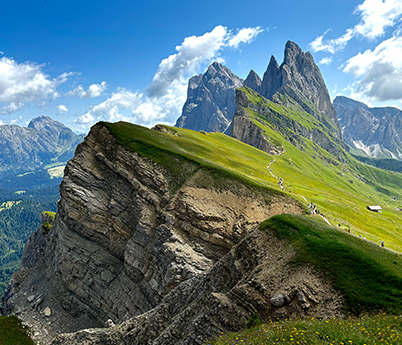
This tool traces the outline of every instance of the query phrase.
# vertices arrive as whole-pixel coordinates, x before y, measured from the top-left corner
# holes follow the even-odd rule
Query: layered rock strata
[[[108,344],[155,345],[178,344],[193,345],[202,344],[223,332],[236,331],[245,328],[248,321],[254,314],[262,320],[305,317],[338,317],[342,315],[341,310],[343,299],[335,292],[326,279],[309,267],[296,267],[290,263],[296,254],[291,245],[279,240],[272,232],[265,233],[256,226],[240,243],[236,245],[204,275],[195,277],[183,283],[169,293],[156,308],[117,326],[106,329],[85,330],[74,334],[63,334],[53,341],[53,345],[68,345],[89,344],[104,345]]]
[[[183,183],[177,184],[176,177],[171,175],[167,169],[149,159],[118,144],[104,125],[100,124],[94,126],[85,140],[77,149],[75,157],[68,163],[60,189],[61,195],[55,220],[49,232],[44,232],[42,226],[30,238],[22,262],[30,262],[14,275],[3,299],[3,314],[19,314],[21,319],[33,328],[35,338],[47,343],[59,332],[73,332],[85,328],[102,326],[106,320],[110,319],[118,323],[147,312],[160,305],[174,290],[177,295],[186,286],[193,290],[211,268],[247,235],[257,223],[275,214],[286,213],[302,214],[303,208],[299,203],[285,195],[256,190],[230,179],[227,184],[223,183],[221,188],[205,187],[209,180],[213,186],[214,178],[209,172],[173,156],[169,164],[177,164],[186,175]],[[201,317],[202,310],[194,309],[193,313]],[[137,320],[148,319],[147,313]],[[163,317],[172,320],[167,312]],[[34,252],[35,257],[26,258]],[[185,301],[177,301],[177,306]]]

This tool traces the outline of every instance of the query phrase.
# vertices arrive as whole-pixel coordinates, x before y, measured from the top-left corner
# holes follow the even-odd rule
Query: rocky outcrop
[[[343,299],[335,292],[326,279],[310,268],[291,265],[296,253],[290,245],[280,240],[270,232],[266,233],[255,227],[241,242],[236,245],[204,275],[195,277],[183,283],[169,293],[156,308],[117,326],[106,329],[96,329],[81,331],[77,333],[60,335],[53,341],[52,345],[107,344],[157,345],[174,344],[194,345],[203,343],[222,332],[235,331],[245,328],[248,320],[255,314],[264,322],[273,318],[338,317],[342,314],[341,310]]]
[[[188,85],[187,99],[183,107],[182,114],[177,120],[175,126],[199,131],[200,130],[211,132],[217,131],[224,132],[229,126],[236,110],[234,99],[235,99],[235,90],[243,85],[243,80],[232,73],[228,68],[217,62],[215,62],[210,65],[205,73],[191,78]]]
[[[61,195],[55,220],[49,231],[44,232],[42,227],[37,230],[28,243],[24,256],[39,252],[32,261],[25,257],[22,262],[30,262],[14,275],[3,299],[3,314],[16,314],[33,328],[35,338],[47,343],[59,332],[73,332],[85,328],[102,326],[110,319],[117,324],[141,314],[135,322],[145,322],[153,312],[156,318],[152,324],[175,322],[180,326],[179,319],[173,320],[168,313],[161,314],[163,309],[150,312],[171,296],[194,298],[189,292],[197,290],[205,276],[235,245],[240,243],[256,224],[273,215],[283,213],[303,213],[303,208],[298,202],[283,194],[254,189],[229,178],[227,183],[219,183],[219,187],[205,187],[206,181],[212,181],[206,185],[214,185],[214,174],[176,156],[169,157],[169,164],[180,166],[181,182],[164,167],[116,142],[103,123],[94,126],[84,142],[78,146],[75,157],[68,163],[60,189]],[[169,308],[183,309],[187,300],[175,300]],[[203,312],[199,304],[190,312],[197,318],[202,318]]]
[[[396,108],[390,107],[385,107],[371,108],[362,103],[343,96],[337,96],[334,101],[334,105],[338,115],[338,119],[341,126],[346,143],[363,155],[375,158],[387,158],[402,159],[402,136],[400,135],[402,128],[402,111]]]
[[[291,143],[302,151],[306,145],[305,140],[309,139],[335,156],[342,160],[339,148],[340,144],[332,134],[321,127],[322,125],[308,127],[303,124],[303,117],[298,117],[303,110],[298,105],[293,103],[291,108],[284,108],[279,107],[272,102],[265,99],[250,89],[241,88],[236,91],[236,97],[237,111],[232,123],[232,137],[262,150],[272,155],[276,155],[281,154],[284,150],[282,143],[279,141],[269,137],[264,129],[265,126],[281,133],[283,139]],[[290,111],[295,111],[295,116],[288,116]],[[253,115],[258,113],[258,117]],[[309,121],[314,122],[310,118]]]
[[[56,161],[65,162],[73,157],[76,146],[83,140],[83,136],[74,134],[69,128],[58,122],[46,116],[41,116],[32,120],[26,128],[15,125],[0,125],[0,176],[24,172],[33,171],[45,165]]]

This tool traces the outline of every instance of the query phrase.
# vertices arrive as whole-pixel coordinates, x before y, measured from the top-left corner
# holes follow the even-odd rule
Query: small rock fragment
[[[50,317],[51,315],[51,309],[48,307],[47,306],[44,310],[44,312],[43,312],[46,317]]]

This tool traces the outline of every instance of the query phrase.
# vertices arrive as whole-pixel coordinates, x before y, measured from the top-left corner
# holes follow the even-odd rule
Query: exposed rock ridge
[[[302,214],[303,208],[299,203],[284,194],[268,195],[233,180],[223,189],[205,189],[205,181],[213,181],[214,177],[199,167],[172,157],[171,164],[178,164],[186,174],[186,180],[177,190],[171,188],[174,179],[166,169],[151,160],[118,144],[104,125],[96,124],[83,143],[78,146],[75,157],[68,163],[60,189],[61,196],[55,221],[47,234],[40,227],[32,236],[24,255],[40,249],[34,259],[23,258],[23,262],[30,262],[14,275],[3,299],[3,314],[16,313],[34,329],[35,338],[47,343],[59,332],[72,332],[84,328],[102,326],[106,320],[110,319],[118,323],[157,307],[167,295],[182,283],[197,277],[202,277],[246,235],[254,225],[275,214],[286,213]],[[43,317],[45,309],[49,315]]]
[[[261,78],[258,75],[254,70],[251,70],[248,75],[243,85],[248,87],[257,92],[260,93],[262,82]]]
[[[245,328],[248,319],[255,313],[264,321],[274,318],[323,317],[338,317],[342,315],[341,310],[343,300],[330,286],[326,279],[309,267],[296,267],[290,263],[295,255],[294,249],[271,233],[262,232],[257,226],[246,238],[232,248],[209,272],[202,276],[195,277],[183,283],[169,293],[157,307],[120,325],[106,330],[102,329],[85,330],[74,334],[65,334],[54,340],[53,345],[105,344],[157,345],[178,344],[193,345],[202,344],[222,332],[237,331]]]
[[[183,107],[182,114],[177,120],[175,126],[185,128],[196,130],[202,130],[210,132],[218,131],[224,132],[229,126],[236,110],[234,100],[235,90],[243,85],[243,80],[232,73],[228,68],[217,62],[215,62],[210,65],[205,73],[191,78],[188,85],[187,99]]]
[[[402,159],[402,111],[393,107],[384,107],[370,108],[365,104],[343,96],[337,96],[334,101],[334,105],[338,115],[338,119],[341,126],[346,143],[354,149],[359,151],[361,154],[376,158],[387,158]]]

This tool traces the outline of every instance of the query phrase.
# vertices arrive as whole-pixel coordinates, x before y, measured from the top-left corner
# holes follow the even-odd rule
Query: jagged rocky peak
[[[251,70],[248,75],[244,82],[244,86],[246,86],[256,91],[256,92],[260,92],[262,81],[258,74],[253,70]]]
[[[28,128],[32,128],[41,131],[56,128],[56,127],[67,128],[65,125],[55,120],[54,120],[48,116],[42,115],[31,120],[28,125]]]
[[[338,119],[343,131],[343,135],[347,144],[359,154],[375,158],[387,158],[402,159],[402,138],[400,134],[402,130],[402,111],[394,107],[376,107],[372,108],[361,102],[342,96],[337,96],[334,101],[334,106],[338,114]]]
[[[320,121],[334,134],[341,139],[341,131],[337,119],[336,112],[331,102],[328,91],[321,73],[312,56],[309,52],[304,53],[300,47],[292,41],[288,41],[285,47],[283,63],[279,66],[274,57],[272,57],[263,78],[260,94],[266,98],[287,106],[286,101],[279,95],[285,95],[290,97],[298,103],[307,112],[313,115]]]
[[[274,56],[271,56],[266,72],[264,74],[261,88],[259,93],[265,97],[266,98],[271,99],[273,95],[278,89],[280,86],[281,82],[280,73],[280,69],[278,64],[277,61]]]
[[[183,107],[182,114],[178,119],[175,126],[194,130],[217,131],[224,132],[229,126],[236,110],[234,99],[235,97],[235,90],[243,85],[243,80],[235,75],[226,67],[218,62],[215,62],[210,65],[205,73],[192,77],[189,81],[188,88],[187,99]]]

